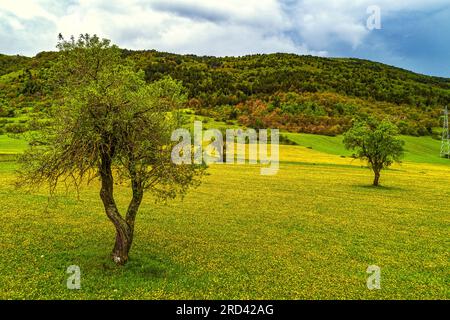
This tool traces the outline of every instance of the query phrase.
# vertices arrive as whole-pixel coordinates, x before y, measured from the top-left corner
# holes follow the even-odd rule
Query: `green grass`
[[[401,136],[400,138],[405,141],[405,154],[403,160],[407,161],[423,163],[450,164],[449,159],[440,158],[440,141],[429,137],[423,137]],[[283,135],[300,146],[308,147],[321,152],[342,156],[351,156],[353,153],[345,148],[342,142],[343,138],[342,136],[337,136],[333,137],[309,134],[287,133],[283,133]]]
[[[7,135],[0,135],[0,155],[6,155],[17,154],[22,152],[28,147],[28,143],[26,141],[19,139],[13,138]]]
[[[344,145],[342,143],[342,136],[335,136],[335,137],[319,135],[308,134],[288,133],[281,133],[286,137],[297,144],[315,150],[326,153],[337,155],[343,155],[347,156],[351,155],[351,152],[345,149]]]
[[[242,127],[238,125],[236,121],[232,121],[232,123],[227,123],[209,117],[191,114],[190,113],[187,117],[188,121],[188,125],[185,126],[188,127],[193,127],[192,123],[195,121],[201,121],[203,130],[214,129],[233,129],[231,128],[237,129]]]
[[[441,141],[434,139],[430,137],[418,137],[402,136],[402,138],[405,142],[405,160],[417,162],[438,163],[446,164],[450,165],[450,160],[444,158],[440,158],[440,151]]]
[[[297,146],[281,146],[280,154],[282,163],[276,176],[260,176],[258,166],[226,165],[213,165],[201,186],[188,194],[184,201],[176,200],[167,205],[155,204],[151,197],[145,198],[137,219],[135,237],[129,264],[122,268],[114,266],[109,258],[114,238],[113,227],[104,214],[98,194],[98,183],[82,189],[79,202],[74,193],[64,194],[50,202],[44,189],[31,193],[13,189],[15,163],[0,161],[0,204],[2,216],[0,235],[0,299],[100,299],[403,299],[449,299],[449,260],[448,243],[450,226],[449,199],[450,165],[406,162],[382,173],[382,188],[370,188],[371,172],[355,160],[319,152],[319,145],[313,145],[313,150]],[[66,268],[77,264],[81,269],[81,291],[66,290]],[[366,287],[367,267],[373,264],[381,267],[381,290],[370,291]],[[0,136],[0,153],[23,149],[23,143]],[[116,186],[117,203],[122,209],[126,207],[130,194],[127,186]],[[317,137],[324,148],[328,142]]]

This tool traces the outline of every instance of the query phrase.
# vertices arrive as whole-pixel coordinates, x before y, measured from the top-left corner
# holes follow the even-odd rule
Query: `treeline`
[[[191,55],[181,55],[151,51],[135,51],[123,50],[124,57],[134,60],[138,68],[144,70],[147,81],[154,81],[169,75],[174,79],[181,80],[188,91],[189,98],[188,106],[198,113],[227,121],[237,121],[243,125],[255,127],[277,127],[292,131],[334,135],[344,132],[350,125],[353,118],[362,118],[370,116],[389,118],[398,125],[402,133],[412,135],[431,135],[434,128],[439,126],[440,109],[450,102],[450,79],[421,75],[397,68],[365,60],[328,58],[287,54],[252,55],[241,57],[202,57]],[[33,58],[0,55],[0,117],[18,113],[22,108],[33,107],[41,111],[52,104],[51,95],[45,85],[47,75],[46,71],[58,53],[44,52]]]
[[[365,118],[369,116],[388,118],[399,126],[401,133],[411,135],[431,135],[433,128],[439,126],[439,117],[442,106],[450,102],[450,79],[420,75],[401,69],[365,60],[325,58],[287,54],[253,55],[241,57],[201,57],[190,55],[179,55],[150,51],[124,51],[124,54],[137,62],[138,66],[144,70],[148,81],[157,80],[167,75],[182,81],[189,91],[189,106],[202,115],[207,115],[224,120],[238,120],[241,124],[254,127],[277,127],[291,131],[333,135],[342,133],[350,126],[353,118]]]

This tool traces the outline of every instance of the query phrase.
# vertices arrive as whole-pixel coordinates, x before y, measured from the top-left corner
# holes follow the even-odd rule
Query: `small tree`
[[[403,154],[403,149],[404,141],[397,138],[398,130],[396,126],[387,121],[378,122],[374,120],[371,120],[366,122],[362,121],[356,122],[351,129],[344,134],[344,144],[347,149],[355,150],[357,157],[368,162],[369,166],[374,171],[374,176],[373,185],[378,187],[381,170],[391,165],[395,162],[399,162]]]
[[[63,104],[56,106],[53,125],[44,132],[41,141],[45,142],[44,146],[30,149],[21,158],[20,185],[48,183],[52,192],[60,182],[71,183],[78,187],[83,182],[98,177],[101,182],[100,195],[107,216],[114,225],[116,230],[115,243],[112,254],[113,261],[121,266],[126,263],[133,239],[135,219],[145,191],[150,191],[160,199],[174,198],[178,194],[184,194],[189,186],[198,184],[204,168],[200,166],[188,165],[175,165],[171,160],[171,148],[176,142],[171,142],[171,134],[173,130],[180,127],[180,118],[176,111],[183,103],[185,98],[181,84],[168,78],[147,85],[144,79],[144,72],[136,71],[133,62],[122,59],[121,50],[107,40],[85,34],[80,36],[77,41],[72,37],[70,41],[65,41],[61,36],[58,45],[60,56],[52,71],[56,92]],[[129,181],[132,193],[132,197],[124,216],[119,211],[115,202],[113,188],[116,181]]]

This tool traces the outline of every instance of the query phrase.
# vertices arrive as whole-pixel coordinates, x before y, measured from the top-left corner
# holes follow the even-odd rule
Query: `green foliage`
[[[18,134],[26,132],[27,130],[28,129],[26,125],[22,123],[9,123],[4,126],[4,128],[5,132],[9,133]]]
[[[6,117],[11,118],[15,116],[15,112],[14,109],[6,107],[7,106],[0,106],[0,117]]]
[[[134,61],[137,67],[145,72],[145,81],[150,82],[169,76],[184,83],[188,94],[188,106],[199,114],[213,117],[222,121],[237,120],[243,125],[259,127],[278,127],[289,131],[333,135],[344,133],[351,125],[352,118],[370,116],[380,119],[388,118],[398,126],[401,134],[412,135],[433,135],[432,128],[440,126],[439,117],[442,106],[450,103],[450,79],[431,77],[374,62],[355,59],[335,59],[287,54],[254,55],[242,57],[200,57],[192,55],[180,55],[151,51],[137,51],[121,50],[121,56]],[[22,59],[14,64],[18,57],[0,56],[0,86],[0,98],[19,115],[23,109],[32,106],[46,113],[55,101],[48,71],[62,53],[42,52],[35,57]],[[265,108],[252,115],[252,106],[256,102]]]
[[[147,79],[156,79],[168,74],[179,80],[189,89],[190,106],[198,110],[204,115],[219,114],[219,119],[230,117],[230,113],[220,106],[227,105],[234,106],[241,105],[240,122],[245,125],[270,127],[274,125],[290,131],[333,135],[345,132],[351,125],[351,117],[368,115],[383,118],[389,117],[393,123],[403,122],[401,134],[422,135],[430,135],[430,129],[439,125],[439,113],[443,105],[450,103],[450,79],[429,77],[386,65],[358,59],[334,59],[286,54],[255,55],[236,58],[232,57],[220,58],[210,57],[182,56],[152,51],[124,52],[131,57],[145,70]],[[251,106],[256,101],[266,105],[266,111],[251,115]]]
[[[90,179],[96,174],[104,152],[111,156],[113,163],[119,170],[120,178],[130,179],[132,175],[138,175],[143,185],[163,198],[174,197],[177,191],[184,192],[195,172],[187,167],[173,165],[170,160],[171,132],[180,126],[179,118],[173,113],[181,106],[185,97],[180,83],[169,78],[146,84],[143,72],[136,72],[132,61],[122,59],[120,50],[114,46],[110,46],[109,41],[86,35],[77,40],[65,41],[58,44],[62,54],[52,68],[52,81],[58,96],[64,97],[64,105],[58,105],[54,110],[54,123],[38,137],[46,146],[30,150],[23,156],[24,166],[23,178],[30,182],[47,182],[54,186],[61,180],[72,179],[77,185],[83,178]]]
[[[11,56],[0,54],[0,76],[7,74],[20,69],[25,68],[29,66],[29,62],[33,59],[30,58],[18,55]]]
[[[346,148],[356,152],[355,156],[363,160],[367,160],[370,168],[374,171],[375,177],[373,185],[378,186],[380,173],[381,170],[391,165],[395,162],[399,162],[404,152],[403,148],[404,142],[396,137],[398,134],[398,130],[396,126],[387,121],[378,122],[372,119],[368,121],[357,121],[350,130],[345,133],[343,142]]]

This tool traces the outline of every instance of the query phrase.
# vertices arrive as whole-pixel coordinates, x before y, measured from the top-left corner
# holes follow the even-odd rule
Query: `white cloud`
[[[40,0],[35,1],[29,0],[20,1],[0,0],[0,18],[8,22],[9,27],[0,23],[0,52],[34,55],[41,50],[50,50],[54,48],[57,34],[60,32],[66,36],[89,32],[109,38],[120,46],[136,49],[156,49],[176,52],[217,55],[239,55],[260,52],[272,52],[279,51],[305,53],[309,52],[306,44],[297,43],[283,33],[290,28],[290,22],[275,0],[249,0],[244,2],[236,0],[222,1],[170,1],[172,2],[134,0],[130,1],[113,0],[105,1],[95,0],[91,1],[83,0],[68,2],[63,6],[60,1]],[[40,35],[35,33],[44,22],[48,29]],[[7,36],[12,32],[16,33],[14,37]],[[29,28],[23,32],[16,32],[21,29]]]
[[[0,0],[0,11],[10,13],[21,19],[33,19],[38,17],[53,20],[54,16],[48,12],[47,8],[44,7],[45,1],[21,0],[20,1],[14,0]]]
[[[370,32],[365,28],[366,8],[373,4],[373,0],[245,0],[174,0],[170,1],[158,0],[67,0],[63,1],[51,0],[0,0],[0,52],[32,55],[42,50],[53,50],[58,32],[66,36],[75,35],[82,33],[94,33],[110,39],[119,46],[134,49],[154,49],[174,52],[215,55],[239,55],[251,53],[284,52],[306,53],[324,55],[337,44],[343,44],[355,49],[363,42]],[[425,3],[420,0],[377,0],[377,4],[382,8],[382,14],[389,15],[401,10],[420,10],[447,4],[449,0],[430,0]]]

